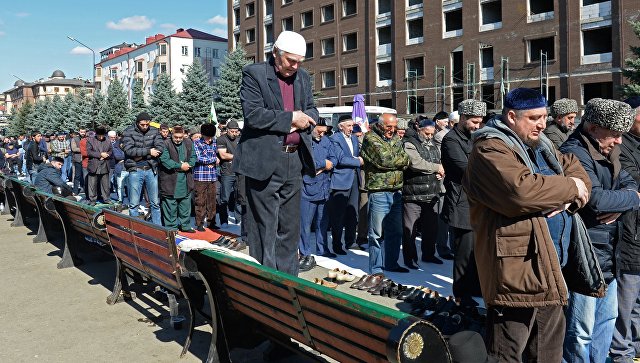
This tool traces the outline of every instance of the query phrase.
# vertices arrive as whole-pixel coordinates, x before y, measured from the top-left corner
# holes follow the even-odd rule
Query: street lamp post
[[[69,36],[67,36],[68,39],[72,41],[76,42],[91,51],[93,56],[92,59],[92,78],[91,82],[93,85],[92,109],[93,110],[92,121],[92,128],[95,129],[95,118],[97,117],[95,97],[95,93],[97,92],[95,85],[95,51],[91,48],[85,44],[73,37]]]

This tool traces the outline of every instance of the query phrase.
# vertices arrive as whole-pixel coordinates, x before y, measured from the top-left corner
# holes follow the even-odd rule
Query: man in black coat
[[[92,204],[97,203],[98,187],[100,187],[100,193],[103,203],[110,203],[110,168],[109,163],[113,152],[111,142],[106,137],[107,131],[105,126],[98,126],[95,130],[95,136],[91,138],[87,139],[88,170],[87,183],[87,199]]]
[[[32,134],[32,139],[27,150],[25,150],[26,155],[25,156],[27,172],[31,181],[34,182],[35,174],[37,173],[39,166],[43,164],[47,158],[47,154],[40,149],[39,146],[42,138],[42,134],[35,130]]]
[[[462,187],[461,181],[467,167],[468,157],[471,152],[473,145],[471,138],[471,133],[479,129],[483,118],[486,114],[486,103],[474,100],[465,100],[458,105],[458,112],[460,119],[456,126],[443,137],[441,148],[441,158],[445,173],[444,184],[446,190],[441,217],[449,226],[449,232],[452,237],[454,246],[453,289],[454,295],[463,299],[465,304],[472,304],[471,295],[479,296],[481,293],[473,251],[474,237],[470,222],[469,205],[466,194]]]
[[[240,95],[244,118],[244,128],[234,158],[234,171],[246,177],[246,190],[248,202],[248,216],[252,227],[248,232],[250,254],[262,264],[294,275],[298,275],[298,242],[300,234],[300,195],[302,174],[315,175],[315,170],[311,148],[310,127],[315,124],[319,114],[314,103],[310,75],[304,70],[299,68],[306,52],[306,43],[302,35],[284,30],[274,44],[272,57],[268,61],[249,65],[244,68]]]
[[[72,193],[72,188],[65,183],[62,179],[61,169],[65,160],[59,157],[53,157],[50,163],[44,163],[39,166],[37,174],[34,179],[34,185],[37,189],[47,193],[53,193],[53,187],[58,187],[70,194]]]

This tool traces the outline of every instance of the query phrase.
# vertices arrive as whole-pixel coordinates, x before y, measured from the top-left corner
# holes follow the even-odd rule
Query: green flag
[[[217,125],[218,122],[217,117],[214,106],[214,102],[212,100],[211,104],[211,108],[209,118],[209,123],[213,123],[211,124]]]

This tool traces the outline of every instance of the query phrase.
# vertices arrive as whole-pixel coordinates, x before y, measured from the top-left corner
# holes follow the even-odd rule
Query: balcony
[[[585,55],[581,57],[581,64],[583,65],[592,64],[603,63],[607,63],[612,61],[612,53],[610,52],[608,53],[603,53],[597,54]]]
[[[612,11],[611,10],[611,1],[605,1],[607,2],[598,3],[580,7],[580,17],[581,23],[587,23],[598,22],[606,20],[611,20]]]
[[[481,68],[480,71],[480,81],[494,80],[494,67],[488,67],[486,68]]]
[[[531,14],[527,16],[527,23],[530,23],[542,21],[549,20],[554,18],[554,11],[550,11],[548,12],[535,14]]]
[[[499,29],[502,28],[502,22],[494,22],[496,23],[492,23],[481,25],[479,31],[481,32]]]
[[[376,55],[377,57],[386,56],[390,56],[392,51],[392,44],[388,43],[390,44],[386,44],[378,45]]]

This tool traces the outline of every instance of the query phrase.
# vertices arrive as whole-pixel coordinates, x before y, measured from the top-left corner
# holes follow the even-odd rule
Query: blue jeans
[[[300,255],[307,256],[312,254],[323,255],[329,251],[327,242],[328,217],[326,213],[326,200],[315,201],[311,201],[301,197],[301,215],[300,238],[299,245]],[[311,243],[311,225],[315,219],[315,249]]]
[[[599,299],[571,292],[566,310],[566,322],[567,330],[565,336],[563,351],[563,362],[573,363],[584,362],[600,363],[606,361],[612,340],[616,318],[618,314],[617,289],[617,283],[614,279],[608,287],[605,297]]]
[[[369,202],[369,209],[368,213],[369,225],[368,232],[369,254],[369,270],[370,274],[382,273],[384,269],[393,269],[399,267],[397,262],[399,257],[402,238],[402,206],[401,193],[398,191],[394,192],[370,192],[368,196]]]
[[[621,271],[617,277],[618,289],[618,316],[615,325],[615,330],[610,350],[610,355],[615,363],[632,363],[635,357],[640,351],[638,344],[640,337],[640,274]]]
[[[157,175],[150,169],[146,170],[140,169],[132,169],[129,173],[129,186],[128,190],[129,196],[129,215],[135,217],[139,215],[138,209],[142,192],[143,185],[146,189],[150,204],[152,223],[162,226],[161,215],[159,204],[158,183]]]
[[[117,191],[118,202],[122,203],[124,200],[124,189],[125,183],[127,180],[129,173],[128,171],[124,170],[122,170],[119,175],[115,177],[116,193]]]

